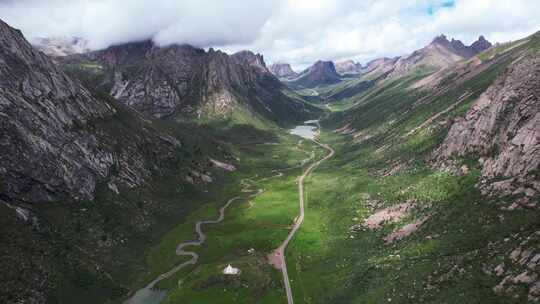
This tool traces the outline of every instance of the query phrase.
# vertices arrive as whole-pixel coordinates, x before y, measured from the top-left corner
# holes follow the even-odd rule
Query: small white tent
[[[230,264],[223,270],[223,274],[228,275],[235,275],[239,274],[240,270],[237,268],[232,267]]]

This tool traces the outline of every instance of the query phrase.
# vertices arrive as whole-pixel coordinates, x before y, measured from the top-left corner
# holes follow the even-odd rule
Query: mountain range
[[[118,100],[143,113],[159,118],[178,116],[206,118],[211,117],[225,119],[236,118],[242,120],[267,121],[288,123],[309,118],[317,113],[317,109],[301,100],[292,98],[286,93],[287,89],[267,68],[262,56],[248,51],[243,51],[230,55],[211,49],[208,52],[188,45],[175,45],[164,47],[155,46],[151,40],[109,47],[105,50],[65,57],[62,61],[74,73],[83,74],[90,70],[95,74],[94,85],[102,88]]]
[[[433,40],[430,44],[406,56],[393,58],[383,58],[375,59],[369,62],[364,66],[351,60],[340,61],[335,63],[319,61],[298,75],[291,74],[285,77],[278,75],[276,71],[271,71],[276,75],[289,81],[292,86],[301,86],[310,88],[326,84],[339,82],[340,76],[347,76],[360,75],[361,77],[374,79],[384,75],[385,78],[398,78],[408,73],[413,70],[419,70],[423,69],[430,72],[434,70],[439,70],[462,60],[470,58],[492,47],[491,43],[481,36],[469,46],[464,45],[461,41],[453,39],[449,40],[445,35],[440,35]],[[286,63],[279,66],[291,66]]]
[[[512,42],[493,45],[482,36],[469,46],[441,34],[424,47],[404,56],[374,59],[364,65],[351,60],[336,62],[320,60],[298,74],[285,62],[267,67],[263,55],[244,50],[233,54],[186,45],[159,46],[151,40],[126,43],[91,52],[83,39],[42,38],[33,47],[20,31],[0,20],[0,270],[0,303],[138,303],[139,296],[162,303],[273,303],[286,301],[304,303],[537,303],[540,299],[540,105],[540,32]]]

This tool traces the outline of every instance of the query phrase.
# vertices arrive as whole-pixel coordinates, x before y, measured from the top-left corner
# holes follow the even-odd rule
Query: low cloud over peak
[[[61,0],[23,0],[0,2],[0,18],[23,31],[30,40],[40,37],[75,36],[89,40],[91,49],[103,48],[110,45],[152,38],[158,44],[186,43],[201,47],[219,47],[231,52],[246,48],[264,54],[269,62],[289,62],[299,70],[319,59],[330,60],[354,59],[363,62],[377,57],[402,55],[427,44],[438,34],[443,33],[467,43],[473,42],[481,33],[491,41],[505,41],[520,38],[540,29],[540,2],[536,0],[515,0],[511,1],[487,0],[412,0],[404,1],[382,0],[277,0],[269,1],[249,0],[237,1],[215,0],[89,0],[83,1]]]
[[[153,38],[159,44],[186,43],[201,47],[226,45],[252,42],[260,35],[260,31],[279,4],[268,1],[250,0],[246,1],[184,0],[93,0],[82,1],[61,0],[20,0],[16,1],[0,2],[0,17],[13,26],[20,28],[30,40],[41,37],[74,36],[88,39],[92,48],[103,48],[110,45]]]

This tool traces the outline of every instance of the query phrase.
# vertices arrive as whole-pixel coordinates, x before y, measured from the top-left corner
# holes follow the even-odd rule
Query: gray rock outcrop
[[[111,88],[110,93],[115,98],[141,112],[159,118],[164,118],[179,115],[195,117],[228,117],[236,111],[242,111],[277,121],[281,119],[288,121],[305,119],[316,109],[302,102],[290,98],[281,91],[286,89],[268,69],[262,56],[248,51],[243,51],[230,55],[212,48],[208,52],[188,45],[175,45],[160,47],[149,41],[114,46],[102,51],[66,58],[63,63],[74,65],[90,61],[103,67],[106,75],[103,81]]]
[[[512,64],[505,73],[496,80],[468,111],[464,117],[458,118],[452,126],[442,145],[435,153],[436,157],[442,161],[450,159],[454,155],[464,155],[471,154],[478,155],[482,163],[482,175],[485,181],[482,187],[489,193],[514,194],[524,194],[529,197],[537,196],[540,191],[540,182],[538,174],[540,163],[540,89],[538,85],[540,81],[540,57],[532,58],[528,57]]]
[[[141,147],[151,142],[162,157],[168,157],[180,143],[163,135],[150,133],[143,128],[118,136],[113,132],[119,132],[123,126],[117,119],[117,111],[111,103],[95,97],[78,82],[71,79],[44,54],[34,49],[19,32],[0,20],[0,117],[0,189],[1,199],[8,201],[20,201],[30,203],[71,200],[93,200],[96,186],[100,180],[114,177],[122,185],[130,187],[141,185],[150,174],[151,165],[147,165]],[[132,115],[133,124],[143,124],[143,120]]]

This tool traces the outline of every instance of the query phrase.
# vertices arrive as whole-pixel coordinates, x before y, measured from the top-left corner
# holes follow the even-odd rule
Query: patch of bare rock
[[[486,273],[500,278],[499,283],[492,290],[498,294],[515,295],[519,289],[525,287],[527,291],[527,301],[531,303],[538,303],[540,299],[540,252],[535,244],[540,236],[540,230],[525,238],[518,247],[507,252],[503,262],[499,263],[496,267],[486,270]]]
[[[384,243],[390,244],[396,241],[398,241],[405,238],[409,236],[415,232],[426,222],[430,219],[430,216],[427,216],[414,222],[406,225],[395,230],[391,233],[382,239],[386,242]]]
[[[236,170],[236,168],[234,165],[219,161],[212,158],[209,158],[210,161],[214,167],[222,169],[227,171],[232,172]]]
[[[478,99],[465,115],[456,119],[441,147],[433,153],[439,168],[447,169],[452,166],[452,159],[457,156],[477,155],[482,169],[482,180],[478,186],[485,195],[513,195],[522,199],[516,204],[529,208],[537,207],[538,198],[540,193],[540,181],[537,173],[540,165],[540,109],[539,105],[540,95],[540,58],[524,58],[508,66],[506,71]]]
[[[380,209],[381,202],[373,201],[368,202],[368,207],[379,210],[364,219],[362,223],[354,225],[349,229],[352,231],[364,231],[368,230],[372,231],[380,229],[389,224],[395,224],[405,220],[411,216],[413,210],[419,208],[417,201],[413,199],[412,199],[400,204],[382,209]],[[384,237],[383,239],[385,243],[390,244],[394,242],[405,238],[417,231],[420,227],[430,219],[430,216],[426,216],[422,218],[397,228],[392,232]]]

